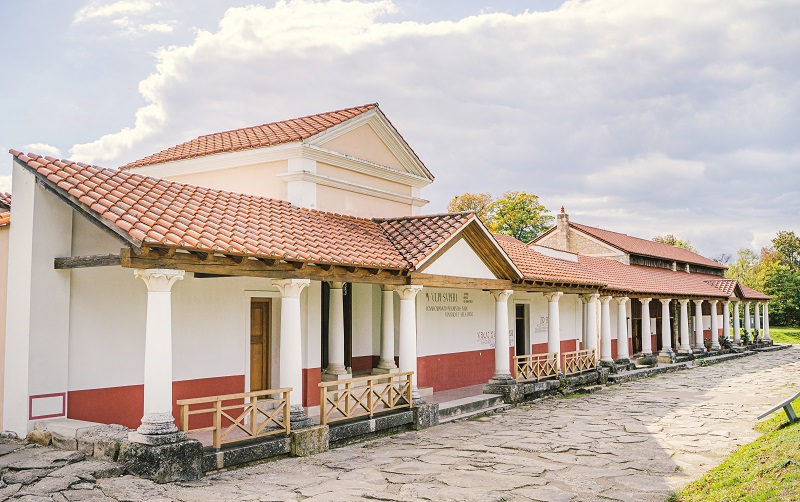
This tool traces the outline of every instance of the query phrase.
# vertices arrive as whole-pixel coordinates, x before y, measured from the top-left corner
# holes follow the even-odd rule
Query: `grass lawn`
[[[774,327],[770,326],[769,330],[770,332],[770,336],[774,341],[775,343],[784,344],[800,344],[800,328],[778,327]]]
[[[800,421],[790,425],[783,410],[778,411],[769,419],[756,425],[755,429],[764,434],[752,443],[743,446],[734,451],[724,462],[668,499],[672,502],[717,501],[800,501]],[[795,411],[800,411],[800,398],[794,402]]]

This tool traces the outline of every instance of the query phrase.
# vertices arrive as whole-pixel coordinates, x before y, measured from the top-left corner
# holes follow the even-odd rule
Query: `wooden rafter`
[[[121,260],[120,255],[112,254],[105,254],[101,255],[78,256],[66,257],[58,257],[54,259],[54,269],[64,269],[83,268],[107,266],[117,266],[121,264]]]

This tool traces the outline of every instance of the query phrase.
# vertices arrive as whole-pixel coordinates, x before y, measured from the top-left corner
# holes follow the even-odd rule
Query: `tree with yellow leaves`
[[[514,191],[508,191],[500,198],[494,201],[490,193],[481,193],[477,194],[467,193],[454,197],[448,205],[447,209],[451,212],[472,211],[486,224],[493,233],[499,233],[512,236],[524,242],[528,242],[549,228],[553,223],[553,219],[546,207],[539,203],[538,196],[524,192]]]

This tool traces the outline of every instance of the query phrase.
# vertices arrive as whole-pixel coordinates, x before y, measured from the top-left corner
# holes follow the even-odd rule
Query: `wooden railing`
[[[404,408],[412,408],[412,378],[413,372],[406,372],[354,378],[345,380],[323,382],[319,384],[320,392],[320,424],[324,425],[331,422],[367,415],[371,417],[376,413]]]
[[[515,377],[518,382],[537,381],[549,377],[556,376],[558,372],[558,353],[542,353],[540,354],[534,354],[515,356]]]
[[[180,429],[188,433],[212,431],[212,446],[218,450],[222,444],[281,433],[290,434],[290,406],[289,397],[291,388],[283,388],[235,394],[180,400],[176,402],[180,407]],[[199,415],[206,415],[200,420],[211,425],[194,428],[189,428],[189,418]]]
[[[582,350],[562,353],[562,372],[566,375],[578,374],[587,371],[594,370],[596,367],[596,358],[595,349],[589,350]]]

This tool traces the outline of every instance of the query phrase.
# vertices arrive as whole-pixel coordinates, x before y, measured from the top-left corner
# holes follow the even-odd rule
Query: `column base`
[[[517,383],[515,379],[509,374],[504,375],[496,375],[488,380],[487,385],[513,385]]]
[[[631,362],[630,358],[626,356],[627,357],[619,357],[613,362],[617,365],[627,365],[631,363]]]
[[[160,483],[168,483],[178,481],[198,480],[203,474],[202,466],[203,446],[198,440],[189,439],[167,444],[156,445],[144,444],[136,442],[123,442],[120,446],[118,462],[122,464],[127,472]]]
[[[143,434],[137,431],[132,431],[128,433],[128,441],[151,446],[158,446],[176,443],[187,440],[189,436],[184,432],[180,431],[164,434]]]
[[[399,368],[382,368],[378,367],[371,370],[373,375],[389,374],[400,373]]]
[[[337,381],[350,379],[352,378],[352,374],[348,372],[340,373],[332,373],[322,372],[321,375],[321,381],[325,382],[332,381]]]
[[[315,425],[314,421],[306,415],[305,411],[302,406],[296,405],[292,405],[290,409],[290,426],[292,430],[307,428]]]
[[[666,363],[670,364],[676,362],[676,358],[675,353],[670,349],[666,349],[668,350],[663,350],[658,354],[657,359],[659,363]]]

